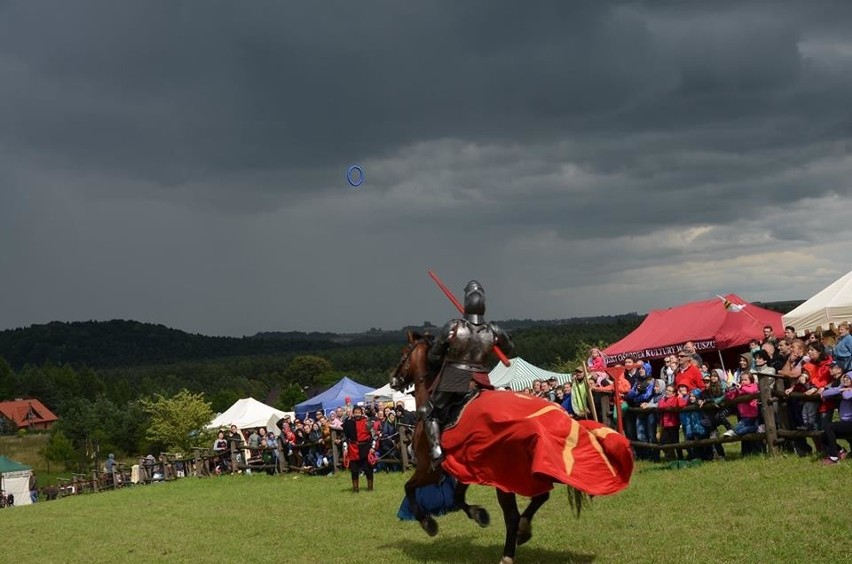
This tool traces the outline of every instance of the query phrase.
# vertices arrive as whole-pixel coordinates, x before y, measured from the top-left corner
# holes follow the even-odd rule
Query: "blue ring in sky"
[[[364,179],[364,175],[363,171],[360,166],[356,165],[351,165],[348,169],[346,175],[347,180],[352,187],[357,187],[362,184]],[[353,182],[352,173],[357,170],[359,174],[357,181],[357,184],[354,180]]]

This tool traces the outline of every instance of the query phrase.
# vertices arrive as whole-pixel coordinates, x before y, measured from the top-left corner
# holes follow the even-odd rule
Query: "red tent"
[[[746,302],[735,294],[728,294],[723,301],[718,297],[709,300],[694,302],[667,309],[651,311],[640,326],[624,338],[603,350],[609,364],[621,363],[627,355],[642,359],[656,359],[675,353],[684,342],[693,340],[699,353],[726,349],[746,345],[751,338],[763,339],[763,326],[770,325],[776,335],[783,335],[782,315]]]

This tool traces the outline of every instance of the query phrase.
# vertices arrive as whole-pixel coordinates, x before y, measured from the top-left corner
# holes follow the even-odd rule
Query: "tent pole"
[[[723,373],[727,374],[727,370],[726,370],[723,359],[721,354],[721,350],[717,350],[717,351],[723,372]]]

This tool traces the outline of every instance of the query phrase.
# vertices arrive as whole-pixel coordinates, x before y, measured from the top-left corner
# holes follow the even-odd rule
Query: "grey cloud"
[[[794,296],[755,280],[764,264],[739,265],[733,258],[788,252],[783,256],[827,280],[851,253],[818,249],[847,234],[838,211],[849,196],[852,47],[845,32],[852,21],[852,8],[845,2],[546,2],[532,5],[437,2],[413,5],[395,2],[276,3],[0,3],[0,260],[16,299],[0,303],[8,324],[81,317],[147,317],[146,319],[206,332],[240,333],[261,329],[335,329],[398,325],[446,311],[441,296],[433,297],[424,268],[433,267],[462,285],[467,277],[483,277],[497,317],[570,315],[639,310],[737,283],[771,293],[773,298],[798,297],[817,282],[804,282],[790,272]],[[366,170],[367,182],[359,191],[345,185],[344,169],[358,161]],[[704,265],[717,270],[718,282],[695,274]],[[642,283],[624,280],[624,270],[642,273]]]

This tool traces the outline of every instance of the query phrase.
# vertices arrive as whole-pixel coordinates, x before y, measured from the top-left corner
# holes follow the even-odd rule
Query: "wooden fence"
[[[262,471],[278,474],[290,472],[316,473],[317,468],[304,466],[302,450],[321,446],[328,450],[330,473],[343,470],[342,447],[344,438],[341,430],[332,429],[330,445],[322,442],[306,443],[285,446],[281,440],[276,441],[276,447],[249,448],[244,441],[230,439],[228,450],[215,452],[212,448],[194,447],[191,455],[162,452],[157,458],[139,457],[138,463],[129,468],[125,463],[117,463],[110,472],[96,468],[88,474],[73,473],[67,478],[58,478],[56,487],[50,486],[39,489],[40,498],[45,499],[90,493],[96,493],[134,485],[170,481],[192,476],[199,477],[213,476],[224,471],[232,473]],[[378,463],[398,466],[404,471],[414,466],[408,450],[413,434],[413,426],[398,424],[398,434],[382,439],[393,441],[395,455],[382,454]],[[267,453],[272,453],[272,462],[263,459]]]
[[[634,447],[659,450],[682,449],[734,442],[755,441],[765,441],[769,454],[776,454],[780,453],[780,446],[790,439],[819,439],[822,435],[822,431],[805,431],[792,428],[787,404],[788,400],[819,402],[821,396],[798,393],[785,394],[785,384],[786,380],[795,381],[796,377],[788,377],[777,375],[758,375],[759,393],[738,396],[731,399],[725,399],[718,405],[706,401],[703,406],[692,405],[681,408],[650,408],[628,407],[627,411],[638,415],[652,413],[701,411],[714,412],[722,408],[730,408],[733,414],[738,403],[758,400],[764,428],[761,432],[730,436],[722,436],[680,441],[676,443],[661,444],[657,442],[630,441]],[[594,394],[599,400],[601,406],[600,421],[617,429],[617,422],[612,419],[612,393]],[[621,416],[620,409],[616,416]]]

